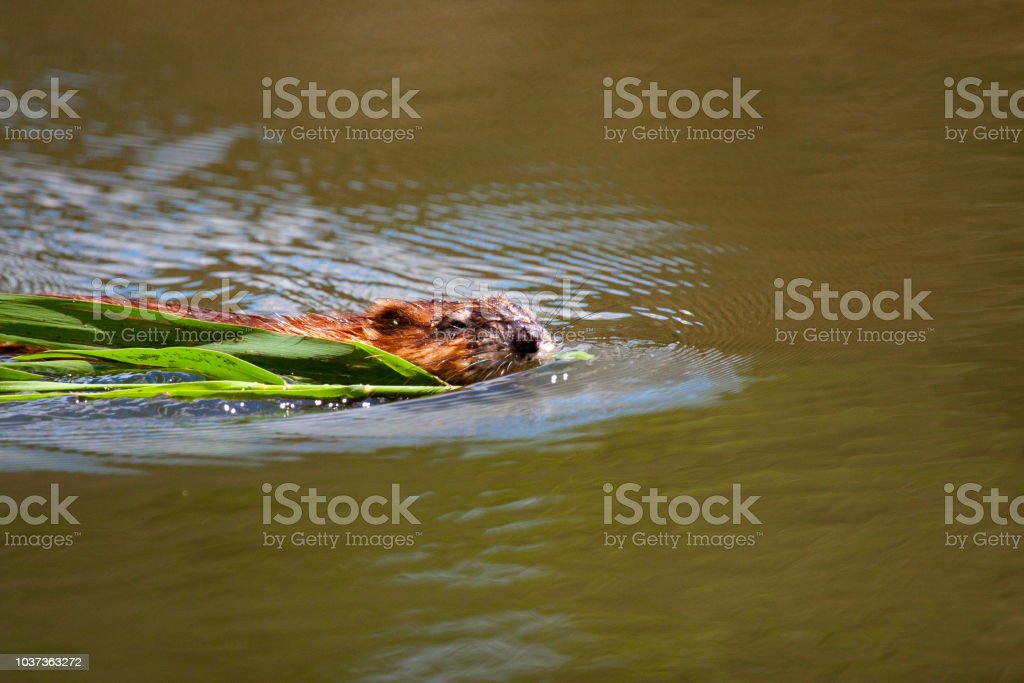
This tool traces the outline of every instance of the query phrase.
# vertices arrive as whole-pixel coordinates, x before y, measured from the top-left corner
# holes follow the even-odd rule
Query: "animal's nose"
[[[527,329],[520,329],[515,334],[510,343],[511,348],[516,354],[524,356],[537,353],[539,349],[539,338]]]

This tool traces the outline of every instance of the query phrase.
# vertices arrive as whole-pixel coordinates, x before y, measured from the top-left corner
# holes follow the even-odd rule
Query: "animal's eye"
[[[445,329],[456,330],[463,330],[467,328],[467,326],[464,322],[457,320],[453,319],[446,322],[444,326]]]

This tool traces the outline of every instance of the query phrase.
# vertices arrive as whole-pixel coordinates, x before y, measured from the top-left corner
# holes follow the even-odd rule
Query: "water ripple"
[[[347,452],[440,441],[465,443],[467,455],[500,452],[506,444],[533,438],[561,439],[595,421],[707,402],[742,386],[743,356],[685,344],[691,331],[706,325],[699,292],[710,287],[710,256],[731,250],[702,240],[703,231],[652,205],[616,193],[613,187],[587,179],[585,172],[548,167],[521,170],[517,177],[449,189],[418,180],[388,181],[363,168],[355,190],[329,204],[317,200],[301,179],[318,175],[315,168],[291,170],[251,159],[251,131],[242,125],[175,137],[140,126],[133,134],[87,135],[82,164],[59,164],[46,156],[25,151],[0,156],[0,220],[8,247],[0,258],[4,289],[21,292],[90,291],[96,279],[125,278],[157,292],[217,289],[227,283],[232,292],[248,292],[241,304],[252,310],[286,313],[359,308],[379,297],[431,297],[439,281],[457,293],[502,290],[525,296],[549,326],[598,358],[589,364],[561,363],[469,388],[452,395],[333,412],[303,404],[147,401],[77,403],[68,398],[4,406],[0,442],[7,452],[0,469],[23,469],[27,460],[60,469],[119,467],[141,462],[191,463],[259,460],[333,447],[343,440]],[[95,160],[110,156],[131,158],[119,171],[98,165]]]

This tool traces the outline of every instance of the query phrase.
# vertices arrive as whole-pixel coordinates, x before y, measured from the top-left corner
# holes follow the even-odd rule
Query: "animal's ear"
[[[408,325],[411,321],[408,310],[409,304],[398,299],[383,299],[377,301],[367,309],[366,315],[373,319],[378,328],[383,329],[393,328]]]

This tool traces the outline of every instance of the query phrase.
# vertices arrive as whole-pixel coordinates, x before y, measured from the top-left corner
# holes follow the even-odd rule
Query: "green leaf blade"
[[[49,351],[19,357],[26,360],[63,359],[98,359],[138,366],[191,371],[215,379],[259,382],[272,385],[284,385],[285,381],[282,377],[250,363],[225,353],[209,349],[185,347],[168,347],[160,349],[139,348],[108,350],[69,350]]]
[[[90,399],[141,398],[170,397],[188,399],[282,399],[359,399],[377,396],[399,398],[426,396],[451,391],[454,387],[429,386],[319,385],[276,385],[226,380],[149,384],[126,384],[122,383],[100,384],[30,381],[0,381],[0,401],[34,400],[64,396],[73,396]]]

